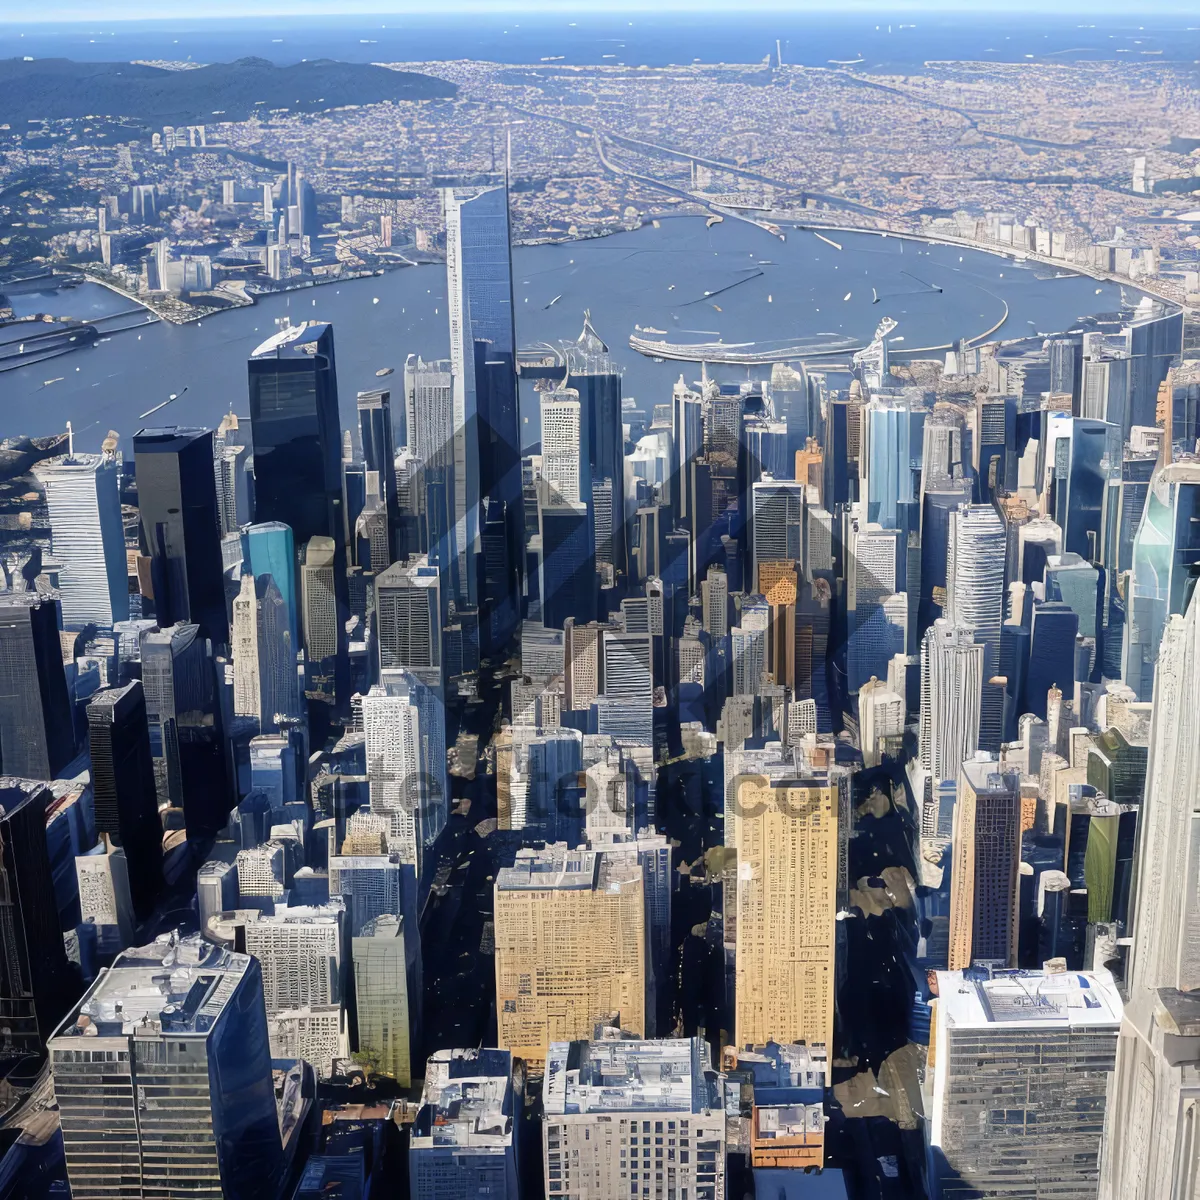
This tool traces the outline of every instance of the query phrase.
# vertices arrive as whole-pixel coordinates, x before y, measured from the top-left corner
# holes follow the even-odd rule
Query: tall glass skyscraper
[[[209,429],[172,427],[140,430],[133,439],[143,546],[151,561],[155,611],[160,628],[187,621],[198,624],[215,645],[227,645],[229,634],[224,592],[219,513],[215,480],[213,434]]]
[[[87,709],[97,832],[111,835],[125,853],[129,866],[130,893],[136,911],[141,918],[149,914],[162,884],[162,824],[159,816],[145,698],[141,681],[134,680],[122,687],[99,691],[89,703]]]
[[[444,191],[454,416],[453,553],[451,564],[450,592],[460,606],[475,607],[479,602],[482,506],[484,498],[504,505],[507,559],[503,571],[510,584],[505,594],[517,595],[522,533],[522,489],[507,186],[482,188],[455,188]],[[512,628],[492,629],[489,620],[481,620],[481,626],[490,630],[494,640],[505,641]]]
[[[4,775],[51,781],[75,754],[71,704],[63,665],[56,608],[51,601],[41,599],[36,592],[12,592],[0,596],[0,769]]]
[[[348,703],[348,670],[344,626],[349,611],[343,516],[337,379],[332,325],[316,323],[285,327],[254,350],[248,365],[252,436],[254,444],[255,522],[282,522],[290,527],[298,550],[314,538],[332,538],[332,575],[337,612],[334,627],[337,640],[333,695],[321,698]]]

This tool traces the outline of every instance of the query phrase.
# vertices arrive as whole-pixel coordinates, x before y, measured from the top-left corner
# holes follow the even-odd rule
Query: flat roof
[[[939,995],[938,1020],[953,1028],[1090,1027],[1117,1026],[1121,1020],[1123,1006],[1115,985],[1107,972],[1071,972],[1048,974],[1041,971],[1012,971],[999,974],[990,979],[971,977],[963,972],[938,972]]]

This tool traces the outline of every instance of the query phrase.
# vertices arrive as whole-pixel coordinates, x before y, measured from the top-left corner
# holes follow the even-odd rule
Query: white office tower
[[[521,665],[523,674],[536,681],[547,681],[564,674],[565,661],[565,636],[562,630],[546,628],[538,622],[526,620],[521,625]]]
[[[742,610],[740,624],[731,630],[731,663],[733,675],[733,694],[753,696],[761,693],[766,667],[767,637],[770,621],[770,609],[764,601],[748,603]]]
[[[580,432],[581,408],[578,391],[563,389],[558,391],[543,393],[541,403],[541,423],[542,477],[548,486],[551,502],[579,503],[583,498],[580,485]]]
[[[264,734],[277,730],[280,716],[299,716],[299,691],[287,607],[271,575],[243,574],[238,596],[234,599],[231,635],[233,644],[234,714],[255,718]]]
[[[238,891],[241,898],[260,897],[275,900],[281,898],[285,889],[286,868],[284,847],[280,842],[272,840],[260,846],[239,851],[235,859],[238,881]]]
[[[701,584],[703,628],[713,639],[726,637],[729,629],[728,616],[728,579],[724,570],[714,565],[709,567],[705,578]]]
[[[895,653],[904,652],[907,635],[907,596],[901,603],[893,600],[897,594],[898,533],[852,516],[847,527],[847,614],[849,643],[847,653],[848,686],[852,694],[872,677],[886,677],[888,663]],[[903,626],[894,624],[897,617],[903,620]]]
[[[128,576],[118,483],[118,465],[114,453],[97,455],[69,455],[40,462],[32,470],[44,488],[51,529],[52,552],[63,565],[58,575],[63,625],[72,629],[91,623],[110,630],[115,622],[129,620]]]
[[[236,907],[238,902],[238,874],[236,865],[211,859],[202,865],[197,874],[197,897],[201,935],[207,937],[210,920]]]
[[[859,723],[859,739],[865,767],[879,766],[885,751],[896,755],[896,749],[891,749],[903,734],[905,725],[905,703],[902,696],[888,688],[886,681],[874,680],[863,685],[858,695]]]
[[[49,1061],[58,1108],[71,1193],[76,1200],[103,1200],[114,1197],[190,1197],[219,1200],[223,1197],[275,1196],[283,1180],[285,1147],[279,1130],[302,1129],[307,1105],[287,1089],[276,1107],[259,965],[250,955],[228,952],[198,938],[166,934],[149,945],[125,951],[96,981],[49,1041]]]
[[[1200,605],[1193,596],[1185,615],[1172,615],[1166,622],[1157,662],[1145,796],[1140,817],[1140,846],[1131,924],[1133,939],[1127,970],[1128,1000],[1120,1033],[1116,1070],[1108,1095],[1101,1200],[1155,1200],[1194,1196],[1200,1163],[1200,1144],[1195,1133],[1200,1101],[1200,944],[1196,938],[1200,925],[1200,790],[1200,744],[1196,732],[1196,715],[1200,710]]]
[[[407,447],[426,468],[443,467],[452,459],[453,414],[453,380],[450,363],[444,360],[427,362],[415,355],[409,355],[405,365],[405,390]]]
[[[762,563],[788,561],[800,564],[803,558],[803,539],[805,484],[790,480],[775,480],[767,476],[752,486],[752,577],[750,583],[753,589],[759,589],[759,568]]]
[[[351,942],[356,995],[358,1043],[360,1051],[372,1055],[372,1070],[394,1079],[402,1088],[411,1086],[410,1019],[403,920],[398,915],[386,914],[369,921]]]
[[[956,625],[946,618],[938,618],[927,630],[921,647],[921,700],[919,734],[920,763],[936,781],[956,780],[962,763],[973,757],[978,747],[984,660],[984,647],[975,641],[974,631],[969,627]]]
[[[348,1058],[349,1049],[344,1008],[338,1005],[287,1010],[268,1020],[273,1058],[302,1059],[310,1064],[322,1078],[329,1078],[333,1073],[336,1060]]]
[[[647,1040],[622,1037],[621,1030],[605,1028],[595,1041],[555,1042],[549,1052],[544,1085],[544,1162],[547,1197],[557,1200],[614,1200],[619,1197],[651,1197],[655,1200],[723,1200],[725,1193],[725,1121],[721,1075],[707,1066],[707,1048],[702,1038]]]
[[[963,505],[951,513],[947,562],[947,590],[946,617],[956,625],[969,626],[974,632],[975,641],[984,647],[983,683],[998,675],[1001,625],[1004,619],[1004,581],[1006,557],[1006,534],[998,515],[992,505]],[[998,751],[1003,729],[1003,690],[998,687],[989,687],[981,704],[978,745],[993,752]]]
[[[436,1051],[427,1061],[421,1107],[412,1126],[409,1153],[409,1193],[413,1200],[520,1200],[517,1166],[517,1130],[524,1104],[523,1093],[513,1082],[522,1076],[514,1073],[512,1055],[500,1049],[454,1049]]]
[[[371,811],[388,821],[388,846],[406,863],[419,866],[424,846],[431,842],[445,822],[445,797],[439,782],[422,771],[421,738],[421,717],[417,706],[409,694],[392,694],[376,684],[362,699],[362,705]]]
[[[964,1196],[1090,1200],[1096,1196],[1106,1082],[1113,1065],[1122,1005],[1109,974],[1027,972],[974,981],[954,971],[938,973],[938,996],[931,1039],[932,1097],[930,1141],[933,1152],[933,1196],[946,1198]],[[1144,1195],[1167,1200],[1171,1191],[1151,1191]],[[1126,1192],[1121,1200],[1132,1200],[1135,1192]]]
[[[417,556],[391,565],[378,576],[375,583],[376,615],[381,673],[406,669],[428,686],[440,692],[442,687],[441,594],[438,568],[430,565],[425,556]]]

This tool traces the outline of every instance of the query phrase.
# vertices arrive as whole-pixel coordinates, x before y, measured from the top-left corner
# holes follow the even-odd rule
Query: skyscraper
[[[1140,845],[1131,920],[1132,944],[1126,974],[1128,998],[1121,1023],[1115,1075],[1109,1089],[1101,1200],[1156,1200],[1161,1196],[1186,1195],[1196,1179],[1198,1150],[1191,1133],[1195,1119],[1194,1079],[1200,1066],[1194,1031],[1195,990],[1200,982],[1200,960],[1194,940],[1198,917],[1196,785],[1200,764],[1194,721],[1200,706],[1200,605],[1193,596],[1185,612],[1172,614],[1165,623],[1155,679],[1148,768],[1139,835]]]
[[[213,434],[207,429],[172,427],[140,430],[133,438],[142,541],[150,560],[155,615],[162,629],[180,622],[197,624],[216,646],[227,644],[229,635],[223,587],[219,513],[214,472]]]
[[[296,547],[291,528],[281,522],[265,522],[246,526],[241,532],[243,570],[257,577],[270,574],[282,598],[287,612],[293,654],[298,653],[302,645],[300,619],[300,603],[297,575]]]
[[[374,1071],[394,1079],[401,1088],[411,1086],[411,1059],[410,1014],[406,968],[405,938],[402,918],[388,914],[369,920],[352,942],[352,951],[357,1011],[357,1033],[359,1050],[376,1055]]]
[[[145,698],[141,682],[135,680],[119,688],[103,690],[93,696],[87,707],[91,767],[97,832],[110,835],[124,851],[129,868],[130,894],[138,917],[149,916],[162,885],[162,824],[159,816]]]
[[[331,538],[333,599],[337,608],[332,631],[338,642],[332,658],[340,671],[344,650],[344,623],[348,613],[342,499],[337,385],[332,326],[315,323],[284,328],[256,348],[248,363],[251,421],[254,442],[255,522],[279,521],[291,527],[297,547],[315,538]],[[335,695],[331,696],[344,703],[348,698]]]
[[[35,592],[7,592],[0,596],[0,763],[6,775],[46,781],[54,779],[75,754],[72,712],[63,665],[56,608],[49,598],[43,599]]]
[[[357,399],[361,447],[366,471],[375,473],[378,481],[377,494],[382,498],[386,510],[390,545],[393,556],[397,555],[396,537],[400,527],[400,516],[395,461],[396,447],[393,432],[390,391],[384,388],[359,393]]]
[[[922,642],[921,660],[920,761],[937,781],[956,780],[962,763],[973,757],[978,747],[979,722],[983,683],[984,648],[975,641],[973,629],[966,626],[956,626],[946,619],[938,619],[930,626]]]
[[[69,966],[59,923],[51,865],[47,849],[46,812],[51,795],[43,783],[0,777],[0,928],[3,932],[4,953],[0,957],[0,1011],[4,1017],[5,1033],[0,1042],[0,1058],[39,1053],[68,1008],[77,985]]]
[[[648,952],[646,936],[643,873],[639,865],[592,850],[569,851],[562,843],[540,851],[520,850],[514,866],[500,869],[495,880],[495,925],[497,1000],[500,1043],[514,1054],[544,1063],[552,1042],[589,1034],[597,1021],[618,1012],[623,1026],[638,1034],[645,1031]]]
[[[442,659],[442,598],[439,571],[422,556],[393,564],[376,578],[376,613],[381,671],[408,670],[437,692],[444,687]]]
[[[1016,899],[1020,858],[1020,812],[1019,773],[1002,771],[995,760],[982,753],[960,766],[953,822],[949,967],[960,971],[980,959],[1011,966],[1015,961],[1017,942]]]
[[[197,937],[164,934],[153,944],[125,951],[96,981],[50,1041],[50,1062],[72,1194],[77,1200],[154,1195],[240,1200],[276,1194],[284,1168],[280,1121],[274,1094],[260,968],[255,958],[221,949]]]
[[[451,562],[450,589],[457,603],[470,607],[480,604],[478,585],[485,500],[502,505],[505,530],[504,596],[517,596],[520,565],[522,493],[507,186],[447,189],[443,193],[447,235],[447,277],[454,406],[454,486],[453,509],[454,551]],[[503,642],[517,622],[515,610],[507,614],[498,630]],[[491,630],[490,614],[483,614],[482,626]]]
[[[104,629],[129,618],[129,588],[115,455],[108,453],[100,455],[83,454],[45,460],[33,469],[44,489],[50,518],[53,554],[63,563],[59,587],[64,625],[77,628],[91,622]]]
[[[286,607],[271,575],[257,577],[247,574],[242,577],[240,592],[233,602],[232,646],[234,673],[234,713],[256,719],[263,733],[275,731],[280,716],[300,716],[295,664]]]
[[[748,774],[734,779],[736,844],[738,848],[735,1041],[739,1046],[800,1040],[831,1046],[833,1033],[838,868],[838,814],[830,781],[823,777],[780,779]]]

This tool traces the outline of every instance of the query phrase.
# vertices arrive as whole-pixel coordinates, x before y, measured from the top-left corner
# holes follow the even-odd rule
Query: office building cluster
[[[248,356],[246,395],[217,428],[153,427],[36,463],[51,542],[5,560],[0,606],[0,1046],[14,1112],[37,1111],[25,1135],[61,1152],[73,1197],[361,1197],[404,1185],[413,1197],[702,1200],[831,1195],[1038,1196],[1149,1200],[1192,1193],[1200,1146],[1192,1132],[1200,1045],[1196,808],[1200,695],[1200,364],[1184,359],[1183,315],[1149,302],[1057,336],[955,348],[929,372],[896,362],[891,320],[846,364],[777,363],[765,378],[729,385],[702,371],[641,407],[588,316],[578,339],[517,352],[505,186],[446,190],[450,359],[409,356],[401,374],[340,409],[334,329],[285,323]],[[872,1117],[891,1123],[890,1149],[863,1156]],[[296,178],[286,221],[306,222],[305,182]]]

